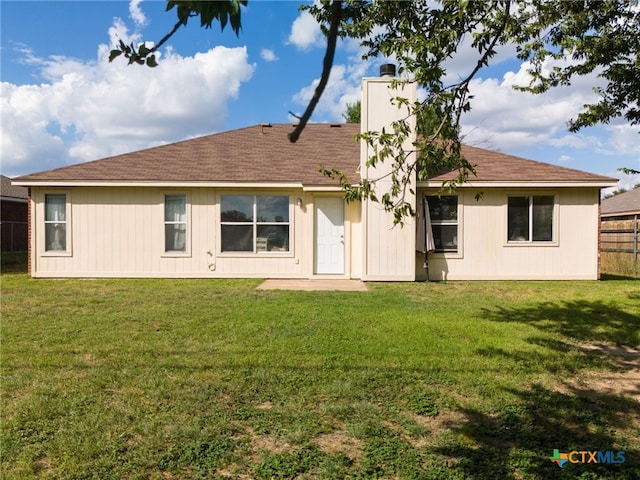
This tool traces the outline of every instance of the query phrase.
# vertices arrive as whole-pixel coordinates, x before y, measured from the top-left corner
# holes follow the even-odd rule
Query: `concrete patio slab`
[[[267,279],[256,288],[262,290],[290,290],[313,291],[367,291],[366,283],[358,280],[332,279]]]

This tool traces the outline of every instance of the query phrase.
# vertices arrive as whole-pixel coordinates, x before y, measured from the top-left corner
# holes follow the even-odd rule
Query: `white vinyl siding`
[[[596,279],[598,274],[598,188],[546,188],[539,192],[530,189],[521,193],[516,189],[484,188],[459,188],[457,192],[459,199],[459,228],[461,232],[459,239],[459,254],[435,253],[429,255],[429,275],[431,280],[521,280],[570,279],[577,280]],[[554,203],[552,231],[553,241],[509,241],[508,214],[509,197],[523,197],[528,198],[533,196],[553,197]],[[424,260],[421,254],[415,256],[416,275],[421,279],[425,278]],[[427,193],[435,194],[437,189]]]
[[[62,192],[32,186],[34,247],[32,273],[34,277],[137,277],[262,278],[308,278],[313,275],[313,240],[312,221],[305,221],[305,215],[312,215],[312,209],[289,204],[289,251],[278,255],[272,251],[261,254],[239,252],[220,254],[220,196],[234,192],[227,189],[221,192],[215,188],[201,187],[175,189],[137,187],[78,187]],[[44,218],[44,193],[65,193],[67,201],[67,252],[45,251]],[[165,252],[165,195],[186,195],[187,229],[186,252]],[[254,193],[269,196],[283,196],[290,200],[300,197],[310,202],[310,197],[299,189],[272,189]]]

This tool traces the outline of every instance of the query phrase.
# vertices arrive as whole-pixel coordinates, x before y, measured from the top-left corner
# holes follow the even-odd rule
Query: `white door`
[[[344,204],[342,198],[322,197],[315,197],[315,274],[344,274],[344,253],[345,249],[344,236]]]

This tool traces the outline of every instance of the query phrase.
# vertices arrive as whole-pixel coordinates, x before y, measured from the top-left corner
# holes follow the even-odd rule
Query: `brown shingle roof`
[[[471,165],[476,167],[477,176],[469,175],[469,182],[490,181],[498,181],[502,182],[515,181],[522,182],[526,181],[555,182],[559,181],[578,182],[596,182],[617,181],[616,179],[586,172],[522,158],[476,147],[463,145],[462,152]],[[449,172],[431,177],[431,180],[442,181],[449,180],[457,176]]]
[[[118,182],[289,182],[307,185],[336,185],[336,181],[323,176],[318,171],[318,165],[341,170],[354,182],[360,180],[358,171],[360,152],[360,145],[354,138],[360,131],[360,124],[309,124],[296,144],[290,143],[287,136],[294,128],[289,124],[275,124],[269,127],[258,125],[206,136],[90,162],[24,176],[17,179],[24,184],[50,181],[63,182],[91,181]],[[477,177],[470,177],[469,181],[543,181],[610,182],[615,179],[504,154],[471,146],[463,146],[463,153],[472,164],[477,166]],[[437,181],[448,180],[454,175],[447,173],[431,178]]]
[[[601,215],[605,216],[640,213],[640,188],[636,188],[636,189],[602,200],[601,205]]]
[[[311,124],[307,126],[297,143],[291,143],[286,136],[293,130],[292,124],[276,124],[269,127],[258,125],[183,141],[94,161],[20,177],[20,181],[109,181],[262,182],[297,182],[313,185],[334,185],[335,181],[318,173],[318,165],[340,170],[357,181],[356,169],[359,164],[360,145],[354,138],[359,131],[359,124],[343,124],[336,126],[325,124]]]
[[[19,186],[12,185],[11,179],[1,174],[0,179],[0,195],[3,197],[7,197],[19,199],[28,199],[28,192],[27,188]]]

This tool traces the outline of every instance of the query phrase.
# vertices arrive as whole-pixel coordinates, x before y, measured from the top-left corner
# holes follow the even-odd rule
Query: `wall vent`
[[[260,129],[260,135],[264,135],[265,133],[264,129],[267,128],[271,128],[272,126],[273,125],[269,122],[264,122],[260,124],[261,131]]]

